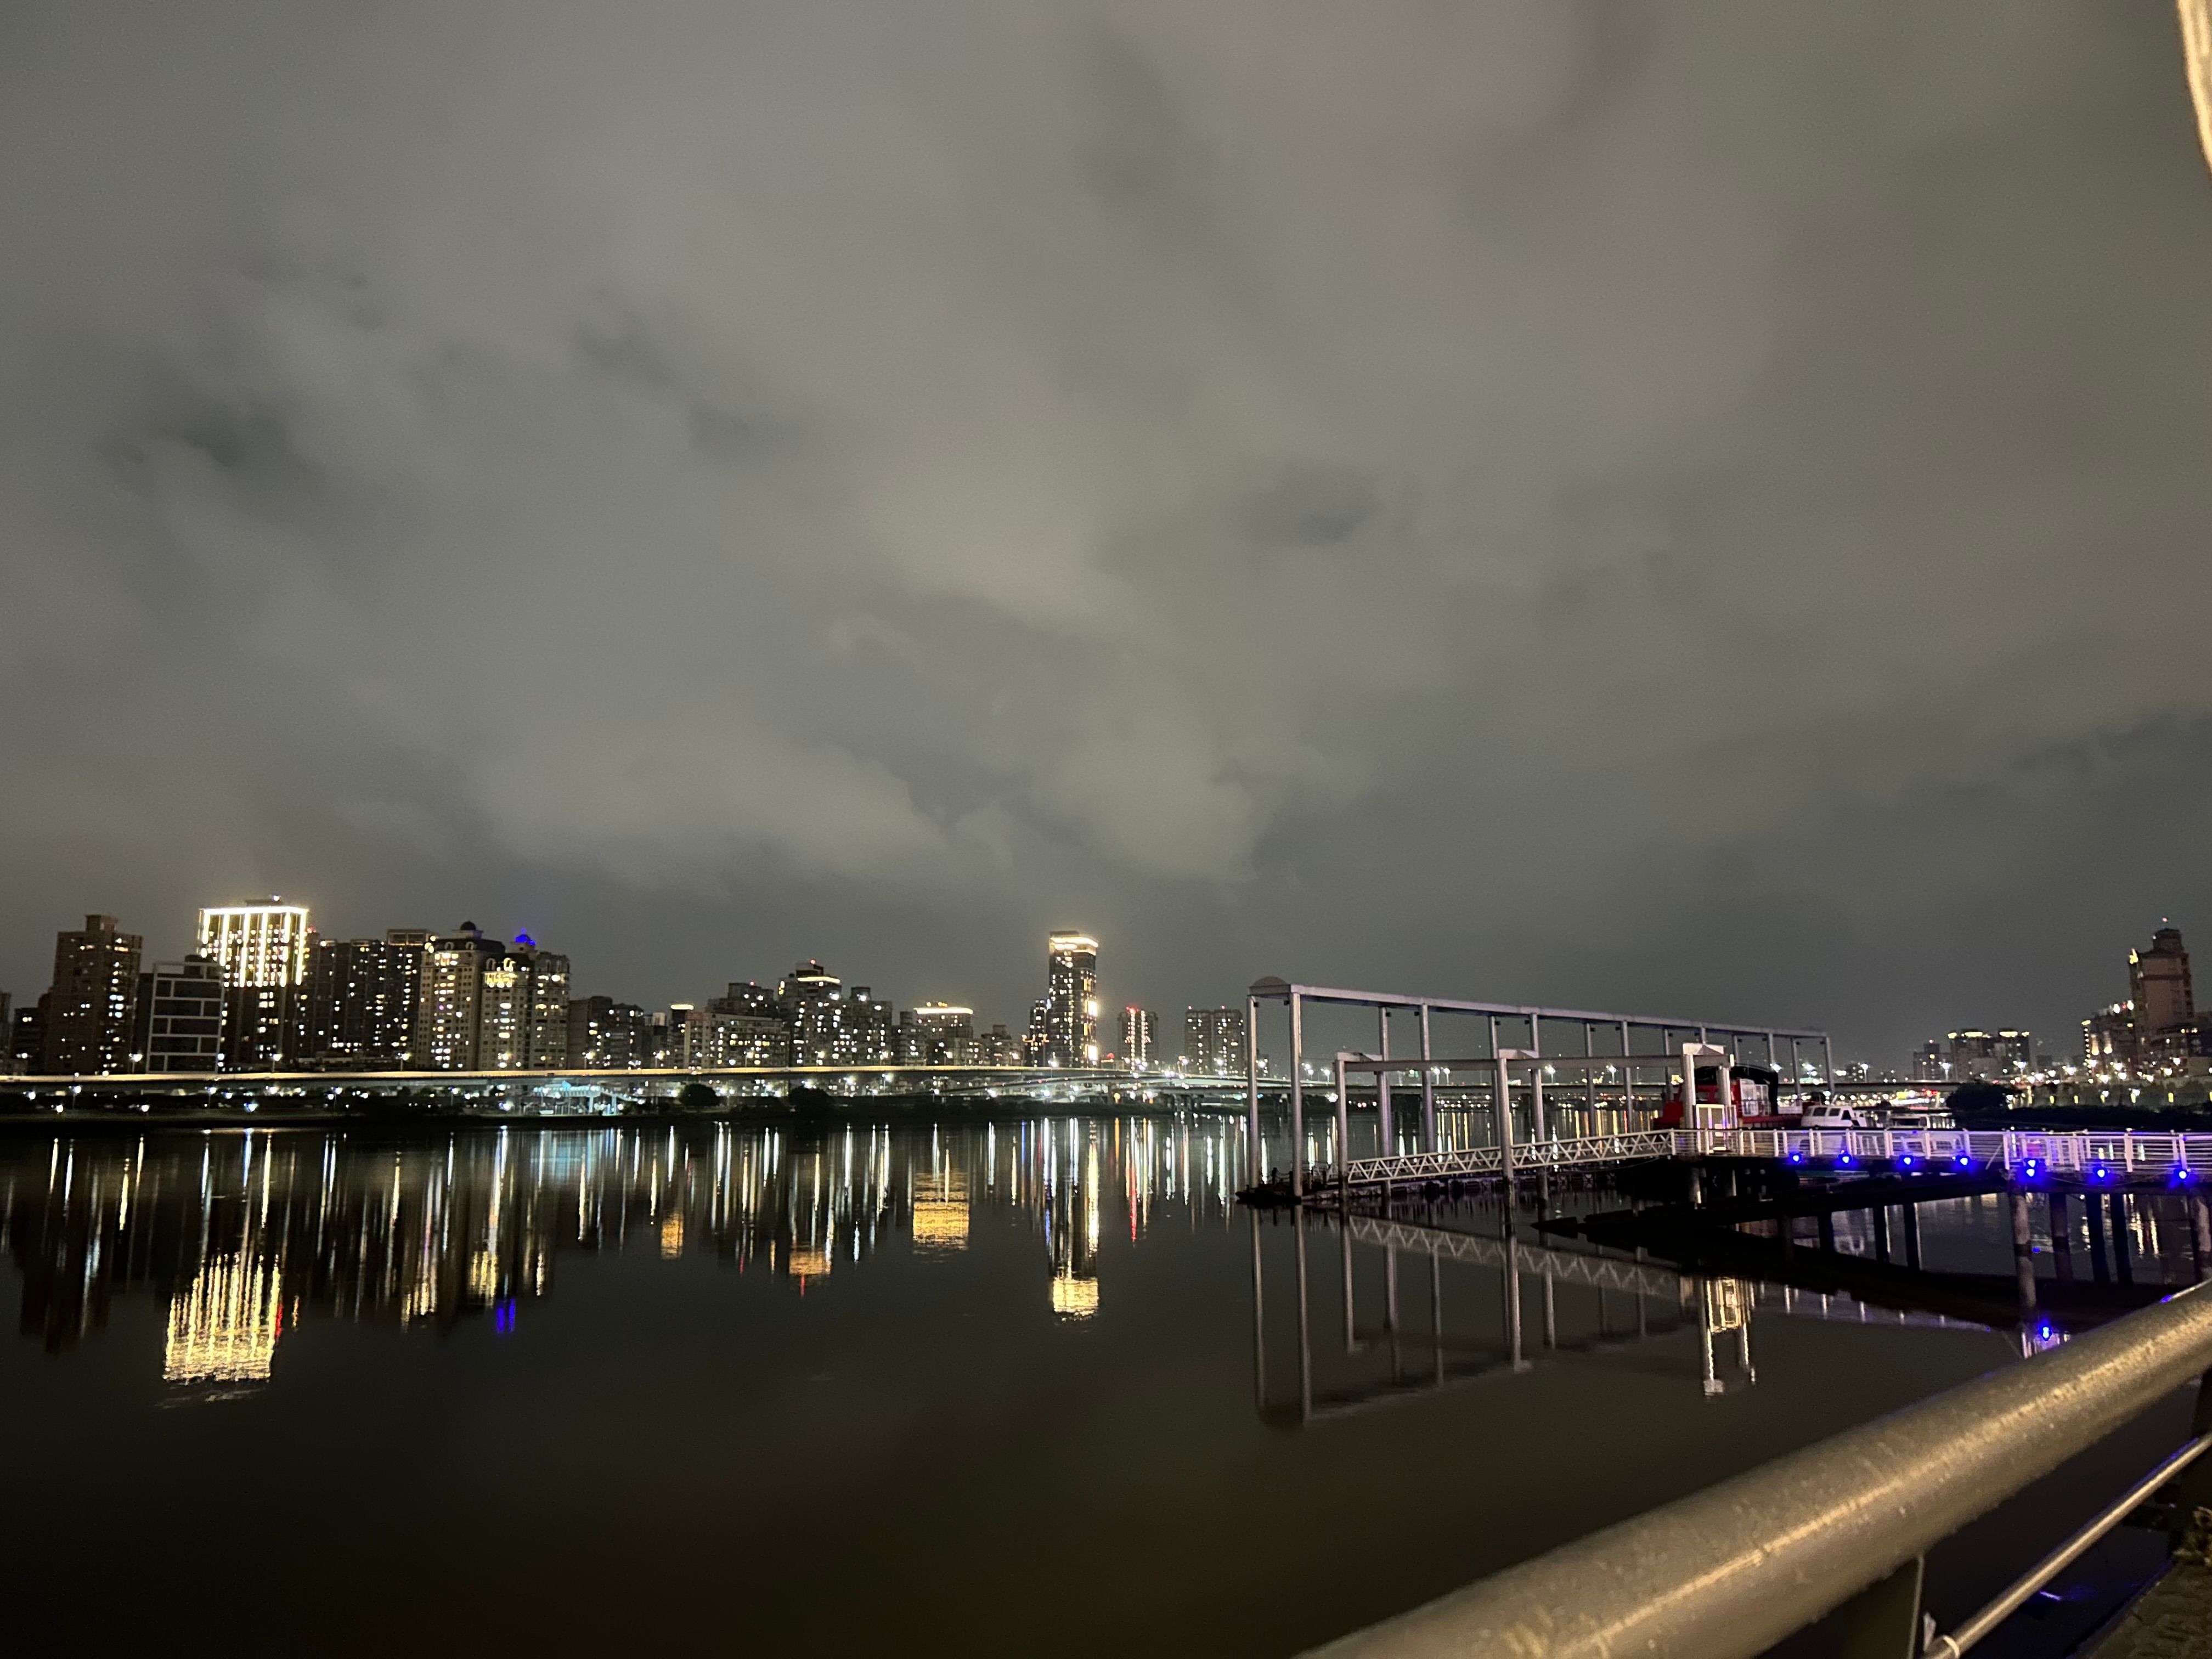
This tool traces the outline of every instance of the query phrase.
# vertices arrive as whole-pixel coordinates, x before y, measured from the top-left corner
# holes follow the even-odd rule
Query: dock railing
[[[1316,1651],[1336,1659],[1748,1659],[1832,1613],[1847,1628],[1846,1653],[1898,1659],[1924,1653],[1957,1659],[2140,1504],[2161,1491],[2186,1503],[2212,1503],[2212,1462],[2191,1468],[2212,1443],[2212,1383],[2200,1383],[2191,1439],[1977,1614],[1947,1633],[1929,1630],[1921,1606],[1924,1560],[1930,1548],[2212,1369],[2212,1286],[2197,1286],[2075,1340],[1595,1534]]]

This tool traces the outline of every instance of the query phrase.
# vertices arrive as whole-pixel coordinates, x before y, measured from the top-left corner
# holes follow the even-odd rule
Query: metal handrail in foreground
[[[1608,1528],[1317,1650],[1333,1659],[1749,1659],[1878,1585],[1904,1586],[1894,1603],[1917,1626],[1919,1565],[1929,1549],[2212,1368],[2212,1286],[2198,1286],[2045,1352]],[[2127,1511],[2109,1510],[2038,1570],[1932,1652],[1960,1653]],[[2187,1447],[2157,1474],[2164,1480],[2195,1455]],[[1890,1651],[1919,1651],[1917,1627]]]

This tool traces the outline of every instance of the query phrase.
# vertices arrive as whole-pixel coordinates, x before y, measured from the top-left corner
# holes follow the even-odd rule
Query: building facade
[[[652,1019],[641,1005],[617,1001],[604,995],[570,1000],[566,1030],[566,1066],[572,1070],[620,1070],[643,1067],[649,1058]]]
[[[1062,930],[1048,936],[1048,992],[1046,1000],[1044,1064],[1066,1066],[1097,1066],[1101,1059],[1097,1028],[1100,1009],[1097,985],[1098,941],[1086,934]]]
[[[122,933],[114,916],[88,914],[82,929],[58,933],[52,986],[45,1000],[40,1069],[48,1073],[80,1074],[125,1072],[133,1068],[131,1047],[143,944],[143,937]]]
[[[2093,1073],[2123,1073],[2132,1071],[2136,1064],[2136,1034],[2134,1012],[2131,1003],[2118,1002],[2100,1009],[2082,1022],[2082,1065]]]
[[[1140,1068],[1154,1062],[1156,1047],[1157,1016],[1150,1011],[1128,1006],[1121,1012],[1121,1060],[1133,1068]]]
[[[1184,1020],[1182,1066],[1187,1073],[1203,1075],[1225,1076],[1242,1075],[1246,1072],[1246,1019],[1243,1009],[1223,1006],[1209,1008],[1187,1007]]]
[[[2154,933],[2150,946],[2129,953],[2130,1002],[2135,1014],[2136,1064],[2140,1068],[2185,1059],[2190,1054],[2196,1021],[2189,957],[2179,929],[2164,924]]]
[[[1948,1032],[1949,1076],[1953,1079],[1995,1080],[2021,1076],[2033,1068],[2033,1041],[2029,1031],[2007,1029],[1995,1031],[1972,1030]]]
[[[972,1066],[981,1063],[972,1009],[961,1005],[923,1004],[910,1011],[915,1048],[913,1059],[903,1063],[944,1066]]]
[[[364,1070],[405,1069],[412,1065],[425,957],[431,937],[426,929],[392,929],[381,939],[316,939],[310,950],[304,1064],[322,1069]]]
[[[226,986],[222,1066],[225,1071],[273,1071],[292,1063],[305,1046],[304,1023],[311,936],[308,908],[273,900],[266,903],[204,908],[198,913],[196,953],[221,964]]]
[[[210,958],[191,955],[177,963],[158,963],[141,979],[138,1012],[140,1069],[151,1073],[215,1073],[220,1071],[226,987],[222,965]]]

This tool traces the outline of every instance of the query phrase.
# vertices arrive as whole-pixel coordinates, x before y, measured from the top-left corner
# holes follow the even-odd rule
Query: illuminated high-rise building
[[[914,1062],[928,1065],[971,1066],[978,1063],[980,1052],[975,1032],[973,1010],[963,1006],[925,1003],[910,1011],[912,1024],[920,1048]]]
[[[1184,1018],[1183,1065],[1188,1073],[1220,1076],[1243,1075],[1247,1069],[1245,1010],[1226,1006],[1210,1008],[1188,1007]]]
[[[1150,1064],[1154,1057],[1158,1019],[1152,1011],[1128,1006],[1121,1012],[1121,1044],[1119,1055],[1122,1061],[1135,1068]]]
[[[487,1071],[554,1068],[567,1065],[571,967],[568,957],[540,948],[527,934],[519,935],[512,945],[485,935],[471,921],[453,934],[430,939],[425,951],[415,1042],[416,1069]]]
[[[602,995],[570,1000],[566,1033],[566,1066],[572,1070],[611,1070],[640,1068],[647,1063],[650,1049],[651,1018],[641,1006]]]
[[[2138,1063],[2144,1064],[2186,1056],[2196,1021],[2189,957],[2179,930],[2165,924],[2155,931],[2148,948],[2130,951],[2129,959],[2130,1000],[2134,1011]]]
[[[423,957],[412,1063],[414,1069],[468,1070],[476,1066],[480,1032],[483,975],[486,965],[505,954],[498,940],[486,939],[473,922],[465,922],[455,933],[434,937],[428,943]]]
[[[522,1011],[523,1036],[521,1066],[532,1069],[556,1069],[566,1064],[566,1032],[572,965],[565,954],[546,951],[526,933],[518,935],[508,953],[510,960],[520,961],[525,981]]]
[[[301,1048],[311,938],[308,908],[273,899],[268,903],[204,908],[198,912],[196,952],[221,964],[226,988],[222,1066],[228,1071],[272,1070],[289,1063]]]
[[[88,914],[82,929],[58,933],[52,985],[45,1000],[41,1069],[49,1073],[80,1074],[129,1071],[143,938],[122,933],[114,916]]]
[[[381,939],[315,940],[310,953],[304,1062],[327,1069],[400,1069],[411,1064],[424,961],[430,937],[426,929],[392,929]]]
[[[1048,991],[1045,1014],[1045,1064],[1062,1066],[1096,1066],[1099,1060],[1097,1025],[1099,1012],[1097,982],[1098,942],[1086,934],[1061,930],[1048,936]]]

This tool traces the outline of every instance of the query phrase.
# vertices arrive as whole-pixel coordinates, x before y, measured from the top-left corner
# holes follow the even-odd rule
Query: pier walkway
[[[1511,1177],[1540,1171],[1600,1169],[1662,1160],[1745,1159],[1836,1170],[2002,1172],[2014,1184],[2077,1184],[2090,1188],[2182,1185],[2212,1180],[2212,1134],[2130,1131],[1832,1130],[1736,1128],[1649,1131],[1423,1152],[1401,1152],[1327,1167],[1309,1181],[1324,1197],[1329,1189]]]

